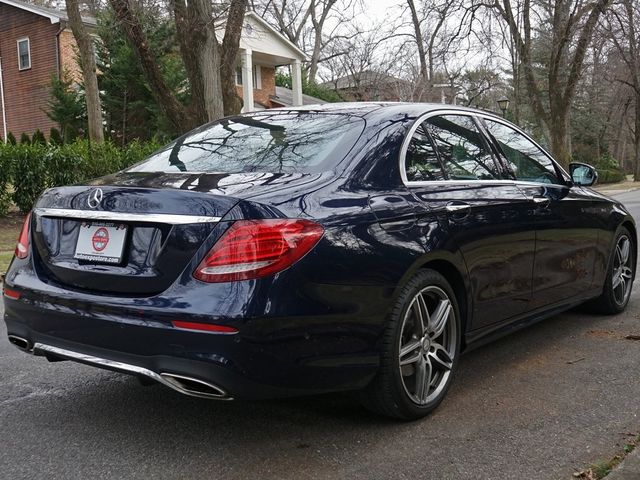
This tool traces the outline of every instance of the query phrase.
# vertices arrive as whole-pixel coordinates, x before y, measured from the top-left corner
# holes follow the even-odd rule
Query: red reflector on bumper
[[[230,334],[237,333],[238,329],[232,327],[220,325],[184,321],[174,320],[172,323],[174,327],[187,330],[210,332],[217,333]]]
[[[21,295],[20,292],[14,290],[8,289],[4,289],[3,292],[3,294],[9,298],[17,300],[19,299]]]

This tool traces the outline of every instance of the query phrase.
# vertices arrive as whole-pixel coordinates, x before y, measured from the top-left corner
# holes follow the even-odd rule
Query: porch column
[[[295,59],[291,65],[292,89],[293,96],[292,100],[293,106],[303,106],[302,91],[302,83],[301,62],[299,59]]]
[[[242,109],[242,112],[254,111],[253,73],[252,54],[252,50],[246,49],[241,51],[242,75],[242,79],[243,97],[244,105]]]

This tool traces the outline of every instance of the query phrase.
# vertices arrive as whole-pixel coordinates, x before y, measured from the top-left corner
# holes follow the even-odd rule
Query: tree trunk
[[[429,51],[430,56],[429,61],[429,65],[427,65],[427,61],[426,52],[424,46],[424,41],[420,22],[415,5],[413,0],[407,0],[407,2],[411,15],[415,39],[417,45],[420,74],[420,86],[421,98],[418,100],[423,100],[426,89],[427,91],[427,86],[430,79],[428,68],[430,68],[432,64],[432,50]]]
[[[634,143],[634,181],[640,181],[640,92],[636,92],[635,96],[636,100],[635,105],[635,120]]]
[[[556,160],[564,167],[567,168],[571,160],[570,138],[569,131],[569,119],[567,110],[553,115],[548,130],[549,132],[551,152]]]
[[[238,59],[239,45],[246,8],[246,0],[233,0],[230,6],[226,24],[225,35],[223,39],[220,58],[220,71],[222,96],[224,107],[224,115],[236,115],[240,113],[243,103],[237,93],[235,82],[236,68]],[[244,88],[253,88],[252,79],[249,85],[244,86]],[[254,106],[248,106],[248,110],[252,110]]]
[[[101,104],[97,79],[95,58],[92,38],[87,32],[81,17],[78,0],[65,0],[69,23],[77,44],[80,63],[84,82],[88,121],[89,140],[94,143],[102,143],[104,140],[104,133]]]

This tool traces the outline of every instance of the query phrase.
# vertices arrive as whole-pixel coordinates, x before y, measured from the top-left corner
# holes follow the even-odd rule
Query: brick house
[[[25,132],[31,135],[38,129],[48,136],[50,129],[58,126],[45,114],[52,75],[58,76],[66,69],[74,80],[79,78],[80,72],[75,59],[75,40],[68,26],[68,18],[65,12],[37,6],[14,0],[0,0],[0,138],[5,139],[8,131],[18,136]],[[84,17],[85,24],[91,29],[97,25],[94,18]]]
[[[50,129],[57,126],[45,113],[47,106],[52,75],[60,76],[64,70],[68,72],[73,80],[81,80],[81,74],[76,58],[76,42],[67,24],[68,18],[65,12],[24,3],[18,0],[0,0],[0,139],[4,140],[9,131],[17,137],[25,132],[31,135],[38,129],[48,136]],[[253,11],[246,14],[240,42],[240,53],[236,81],[238,94],[250,108],[244,110],[257,110],[282,106],[294,106],[316,102],[310,97],[303,96],[301,80],[301,62],[307,59],[304,53],[269,25]],[[278,66],[289,66],[291,70],[293,90],[276,92],[275,73]],[[96,19],[89,17],[83,17],[86,26],[92,29],[96,27]],[[220,41],[224,33],[224,28],[217,28]],[[253,84],[252,90],[243,87],[249,83]]]

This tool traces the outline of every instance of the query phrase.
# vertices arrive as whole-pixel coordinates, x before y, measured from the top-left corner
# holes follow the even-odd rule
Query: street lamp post
[[[506,113],[509,106],[510,100],[506,97],[504,97],[496,101],[502,113],[503,118],[506,118]]]

